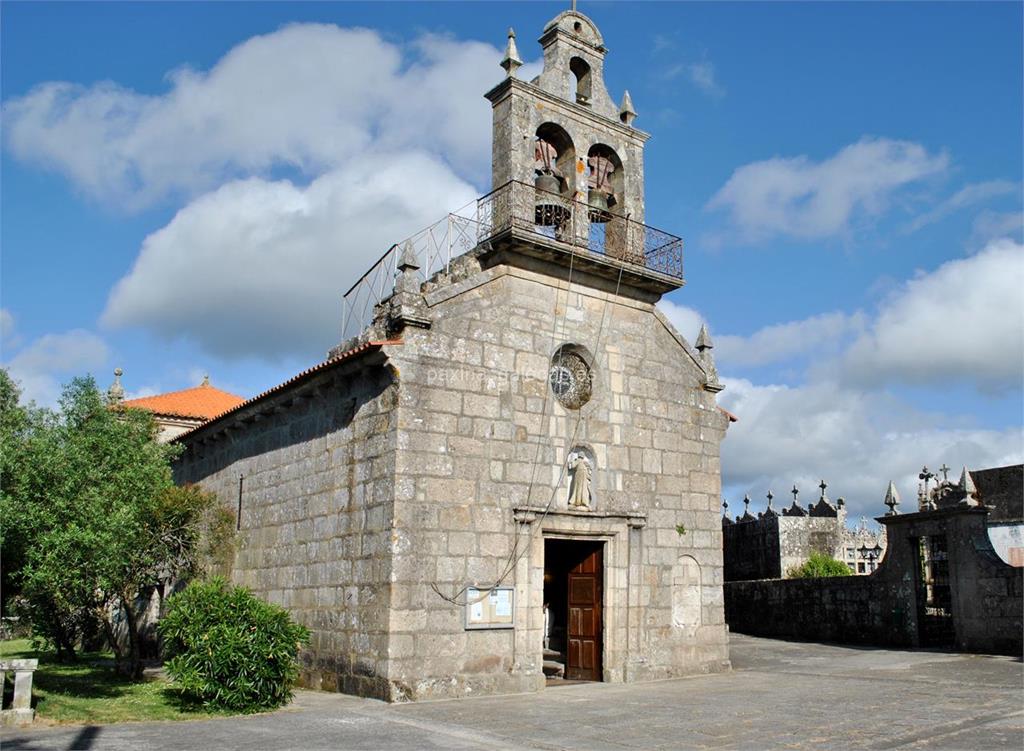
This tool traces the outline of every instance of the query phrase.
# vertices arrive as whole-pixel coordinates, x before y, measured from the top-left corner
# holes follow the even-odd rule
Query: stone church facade
[[[543,31],[544,72],[530,83],[516,78],[519,58],[512,34],[503,63],[507,78],[487,95],[494,108],[493,188],[475,207],[473,248],[436,269],[410,243],[393,248],[394,290],[380,296],[360,333],[333,349],[326,361],[177,439],[187,448],[175,467],[178,481],[200,483],[238,511],[240,540],[232,577],[264,598],[285,606],[313,632],[303,656],[305,685],[398,701],[542,689],[548,675],[622,683],[729,669],[724,618],[719,448],[729,417],[715,405],[719,386],[706,331],[692,347],[654,306],[662,295],[683,285],[681,240],[643,225],[643,133],[632,126],[635,114],[627,93],[618,107],[607,94],[602,78],[605,50],[600,32],[586,16],[567,10]]]

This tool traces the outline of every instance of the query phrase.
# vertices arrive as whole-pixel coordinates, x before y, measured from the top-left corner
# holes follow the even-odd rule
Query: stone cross
[[[768,502],[767,507],[770,509],[772,505],[772,501],[774,497],[772,492],[769,490],[766,497]]]
[[[819,487],[821,490],[821,498],[824,499],[825,497],[825,491],[827,487],[827,485],[823,479],[822,479],[820,483]]]
[[[794,484],[793,488],[791,491],[794,497],[794,503],[797,503],[797,499],[799,491],[797,486]]]
[[[948,471],[951,469],[943,463],[943,465],[939,469],[943,475],[943,481],[946,482],[948,481]]]

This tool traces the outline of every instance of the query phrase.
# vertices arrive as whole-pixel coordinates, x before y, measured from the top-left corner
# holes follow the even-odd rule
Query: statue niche
[[[585,447],[578,446],[573,448],[568,457],[567,466],[569,473],[569,491],[567,504],[570,509],[591,509],[593,500],[592,486],[595,463],[592,451]]]

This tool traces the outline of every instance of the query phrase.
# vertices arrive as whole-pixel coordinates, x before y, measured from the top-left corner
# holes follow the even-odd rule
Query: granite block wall
[[[732,631],[768,637],[869,644],[881,646],[921,646],[925,593],[920,580],[919,539],[943,536],[946,541],[954,648],[969,652],[1020,655],[1024,649],[1024,570],[1003,563],[992,548],[986,528],[986,509],[967,506],[936,511],[884,517],[879,519],[887,528],[888,546],[881,566],[872,576],[801,580],[766,580],[726,582],[724,589],[726,619]]]
[[[360,371],[333,370],[287,392],[244,409],[214,430],[193,435],[174,469],[177,483],[196,482],[216,493],[226,506],[239,509],[239,536],[232,576],[235,583],[248,587],[265,600],[286,607],[312,634],[309,648],[303,652],[302,683],[306,686],[390,699],[391,689],[386,679],[389,650],[391,551],[396,424],[396,387],[391,370],[381,365]]]

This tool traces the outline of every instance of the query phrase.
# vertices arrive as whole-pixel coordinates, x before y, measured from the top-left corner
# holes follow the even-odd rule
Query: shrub
[[[815,552],[811,554],[809,560],[800,566],[790,568],[787,573],[788,578],[817,578],[843,576],[852,575],[848,565],[822,553]]]
[[[305,627],[293,622],[285,609],[263,602],[243,587],[232,587],[222,578],[216,577],[206,581],[197,581],[168,599],[168,612],[159,627],[164,644],[167,671],[184,692],[209,707],[251,712],[276,708],[288,702],[292,694],[291,688],[298,674],[297,652],[300,645],[308,642],[309,632]]]

